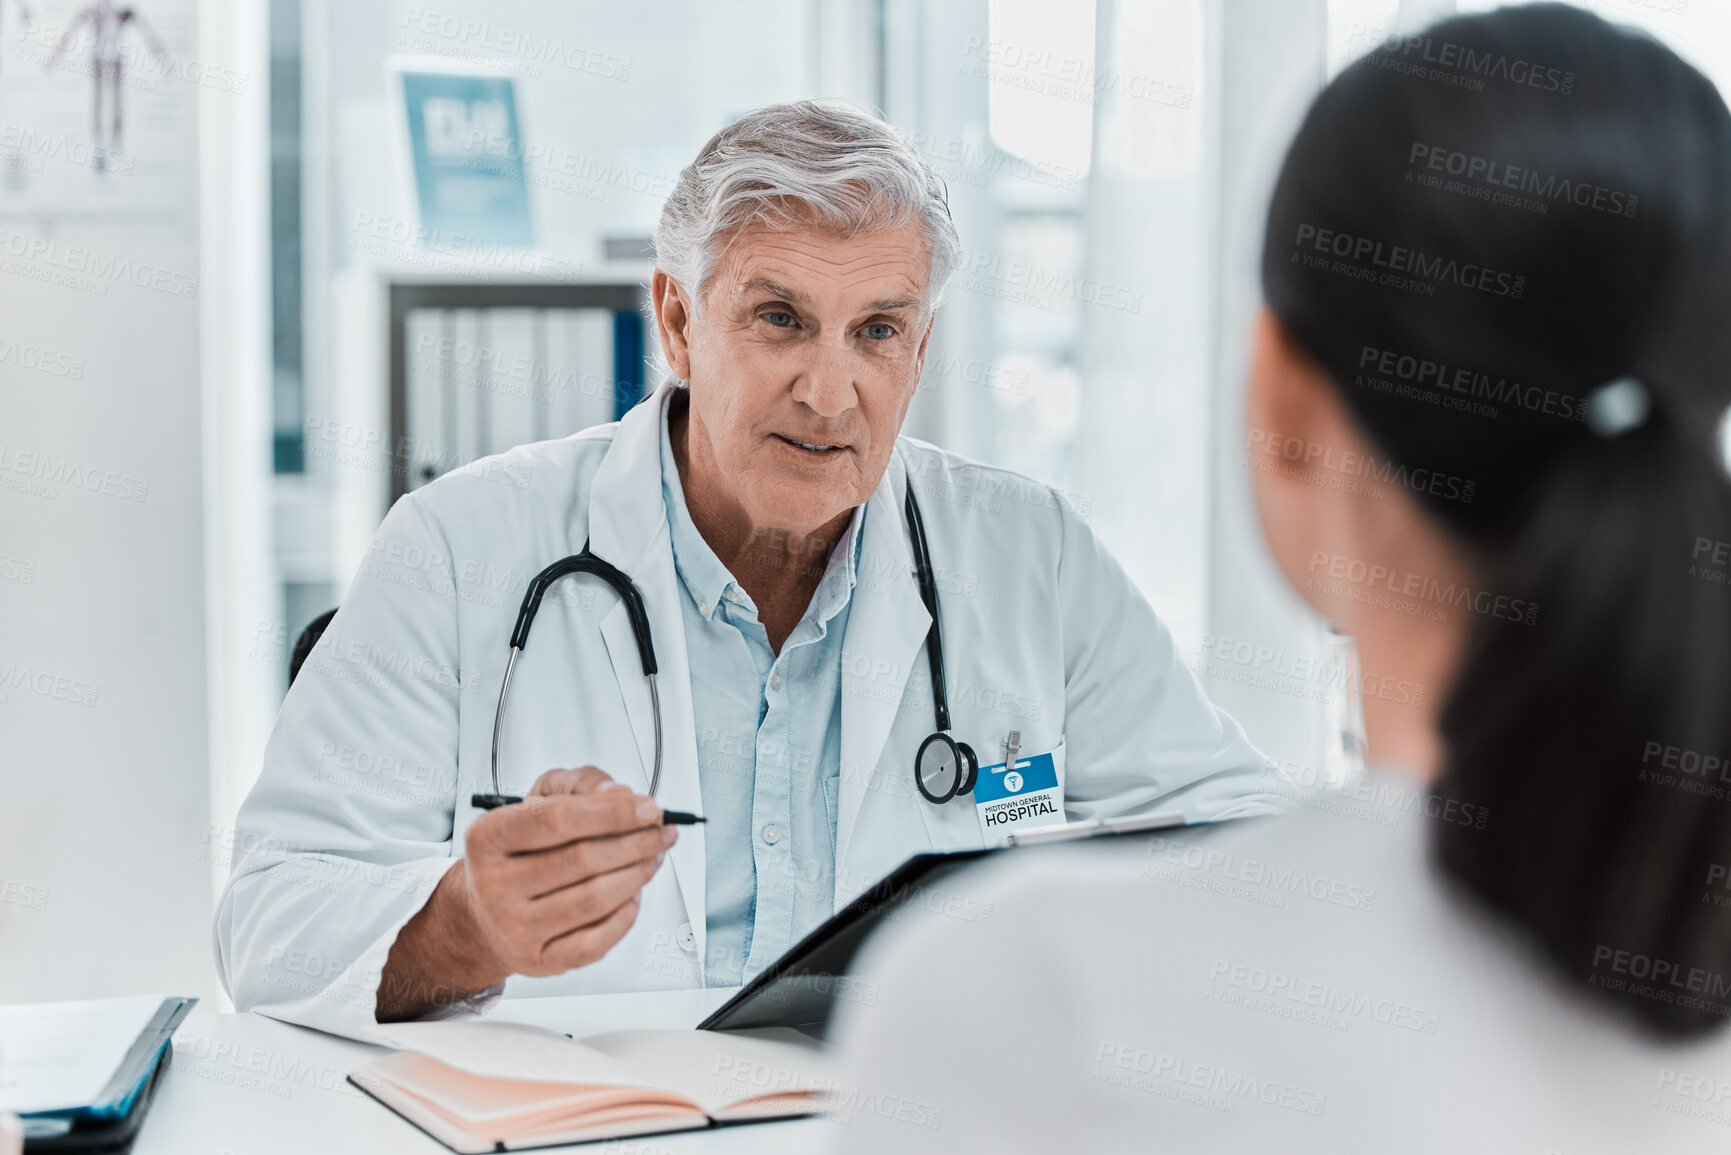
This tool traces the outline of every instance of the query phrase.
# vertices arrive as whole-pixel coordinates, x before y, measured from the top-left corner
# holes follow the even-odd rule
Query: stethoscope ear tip
[[[489,793],[476,793],[471,796],[471,803],[475,808],[483,810],[490,810],[524,801],[521,796]]]

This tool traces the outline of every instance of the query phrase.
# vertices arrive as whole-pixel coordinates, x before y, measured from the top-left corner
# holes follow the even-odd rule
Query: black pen
[[[471,797],[471,804],[480,810],[491,810],[507,805],[521,803],[524,799],[520,796],[476,793]],[[673,810],[663,810],[662,815],[662,825],[690,825],[706,823],[707,818],[686,812]]]

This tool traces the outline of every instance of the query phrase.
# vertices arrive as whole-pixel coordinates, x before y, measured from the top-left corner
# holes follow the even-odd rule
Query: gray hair
[[[713,136],[679,178],[665,204],[654,237],[657,265],[685,288],[696,309],[719,260],[718,240],[751,223],[792,226],[802,210],[845,236],[897,227],[916,218],[922,223],[932,258],[926,300],[935,307],[949,278],[963,260],[959,237],[949,214],[945,186],[930,164],[896,129],[867,110],[839,101],[805,100],[768,106],[745,114]]]

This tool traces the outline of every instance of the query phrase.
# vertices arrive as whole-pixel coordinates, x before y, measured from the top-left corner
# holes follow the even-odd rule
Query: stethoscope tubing
[[[505,712],[517,660],[525,648],[531,627],[547,589],[556,581],[572,574],[587,573],[600,577],[614,588],[626,605],[650,693],[654,731],[654,758],[648,797],[656,797],[663,766],[664,734],[657,679],[658,672],[647,615],[640,592],[629,576],[590,552],[587,541],[581,553],[557,561],[536,575],[528,585],[510,640],[510,653],[498,697],[491,740],[490,767],[493,795],[474,795],[475,805],[490,807],[520,800],[502,793],[499,777],[499,753]],[[904,505],[913,552],[916,582],[931,621],[925,644],[931,669],[936,731],[948,740],[950,726],[939,608],[923,520],[910,482]],[[926,794],[934,802],[947,801],[956,791],[942,798]]]

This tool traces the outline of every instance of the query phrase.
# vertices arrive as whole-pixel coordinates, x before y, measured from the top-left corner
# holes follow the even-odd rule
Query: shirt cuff
[[[508,980],[505,980],[456,1002],[444,1005],[421,1017],[421,1021],[434,1021],[457,1020],[478,1017],[487,1017],[502,997]]]

